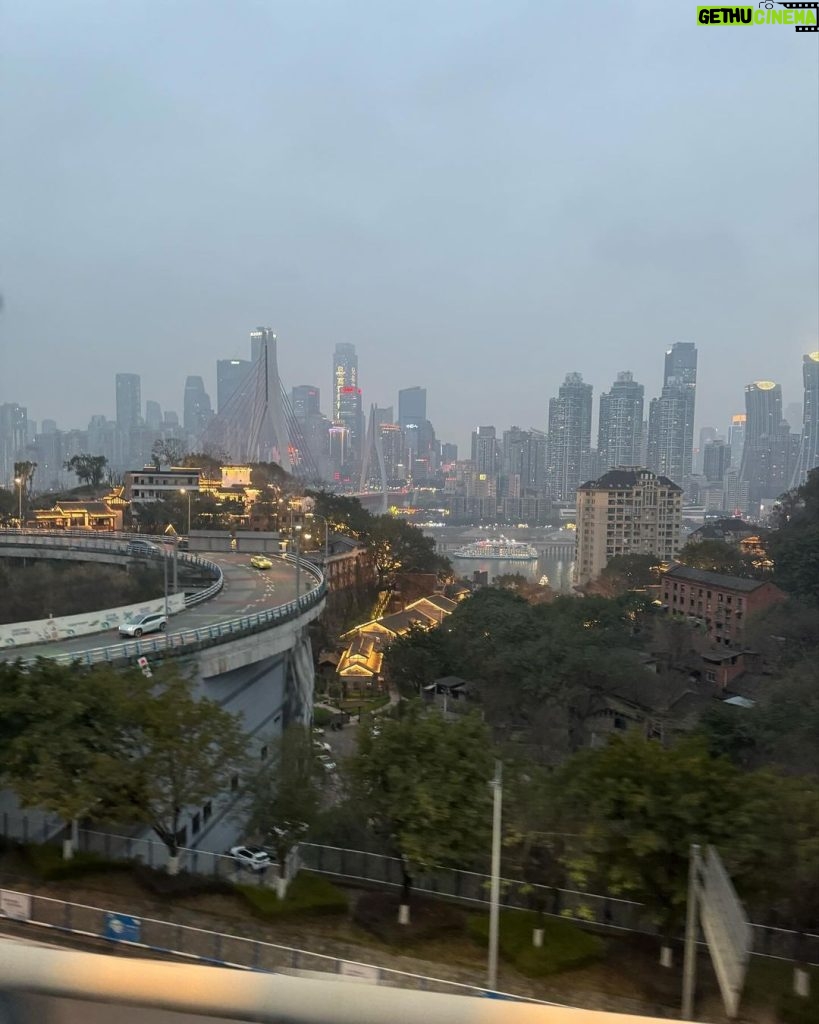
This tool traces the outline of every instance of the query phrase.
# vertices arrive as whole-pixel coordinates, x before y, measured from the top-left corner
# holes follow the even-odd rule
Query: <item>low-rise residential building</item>
[[[746,623],[749,616],[784,600],[787,596],[771,582],[732,576],[695,569],[682,565],[674,565],[663,574],[661,584],[663,609],[672,614],[683,615],[703,626],[706,636],[714,643],[731,647],[743,644]]]
[[[158,470],[153,467],[147,467],[141,470],[125,472],[125,495],[128,500],[138,502],[150,502],[179,495],[182,490],[199,492],[201,471],[197,468],[174,468]]]
[[[576,542],[576,581],[582,585],[597,577],[611,559],[617,555],[650,554],[662,563],[673,560],[681,545],[682,511],[682,489],[668,478],[638,467],[619,467],[606,473],[598,479],[583,484],[577,491]]]

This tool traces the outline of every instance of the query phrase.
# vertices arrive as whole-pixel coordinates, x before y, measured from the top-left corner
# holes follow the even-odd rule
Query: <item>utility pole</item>
[[[681,1014],[683,1020],[693,1020],[693,1009],[696,974],[696,947],[699,898],[700,846],[692,843],[690,852],[685,941]]]
[[[487,984],[489,991],[495,991],[497,987],[498,943],[499,921],[501,838],[502,810],[502,763],[498,759],[495,764],[495,775],[490,784],[493,789],[493,815],[490,904],[489,943]]]

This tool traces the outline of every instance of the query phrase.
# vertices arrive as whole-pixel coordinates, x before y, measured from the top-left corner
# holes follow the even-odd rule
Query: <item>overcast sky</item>
[[[140,372],[143,396],[181,412],[185,375],[202,374],[215,402],[215,361],[249,352],[248,331],[258,324],[274,327],[285,385],[317,384],[326,410],[334,344],[356,344],[365,403],[393,404],[398,388],[423,384],[439,438],[464,444],[477,423],[545,427],[547,402],[568,371],[580,371],[600,395],[620,369],[632,369],[652,398],[660,389],[664,348],[680,339],[699,346],[698,424],[724,425],[743,406],[743,384],[762,377],[781,381],[786,402],[801,401],[801,356],[819,347],[819,38],[784,27],[697,27],[694,0],[589,2],[280,0],[5,0],[0,18],[0,123],[2,155],[0,402],[19,401],[32,417],[85,428],[91,412],[114,416],[114,373]]]

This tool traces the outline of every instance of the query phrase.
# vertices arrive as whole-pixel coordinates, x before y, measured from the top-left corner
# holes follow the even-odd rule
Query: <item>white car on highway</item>
[[[158,632],[156,631],[164,632],[167,626],[167,619],[165,615],[161,613],[150,613],[134,617],[134,618],[119,625],[119,632],[121,636],[140,637],[145,633]]]

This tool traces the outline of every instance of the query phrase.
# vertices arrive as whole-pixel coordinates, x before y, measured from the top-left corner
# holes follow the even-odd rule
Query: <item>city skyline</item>
[[[150,384],[152,369],[138,373],[118,370],[102,388],[103,394],[110,392],[107,408],[95,408],[75,422],[65,422],[53,408],[39,410],[0,386],[0,403],[16,403],[26,408],[30,419],[36,422],[55,421],[61,430],[85,429],[93,416],[102,416],[117,422],[117,380],[139,378],[144,420],[146,408],[150,405],[178,414],[181,423],[184,410],[186,385],[192,376],[203,379],[205,394],[210,398],[214,413],[220,409],[252,367],[247,331],[242,346],[234,357],[218,357],[209,373],[205,367],[193,366],[183,375],[178,392],[168,403],[157,401],[157,389]],[[600,398],[611,391],[613,381],[634,371],[621,368],[629,361],[624,358],[610,380],[599,385],[589,379],[585,367],[556,372],[553,390],[544,389],[539,420],[528,418],[519,410],[506,420],[491,407],[480,420],[490,419],[501,428],[511,426],[548,431],[549,403],[558,393],[568,373],[580,373],[585,384],[592,384],[592,448],[598,445],[600,425]],[[366,386],[368,369],[365,365],[361,399],[364,409],[371,404],[397,408],[401,391],[420,390],[433,397],[426,400],[432,409],[439,438],[455,443],[461,451],[468,451],[475,424],[464,422],[461,434],[453,438],[437,425],[446,421],[446,386],[424,382],[412,384],[397,381],[388,395],[373,395]],[[745,411],[745,395],[748,385],[764,378],[758,375],[732,381],[731,390],[740,394],[735,408],[725,406],[712,419],[700,411],[700,395],[709,385],[700,363],[696,391],[695,432],[714,426],[722,438],[727,438],[732,418]],[[772,377],[782,393],[782,413],[795,433],[801,432],[806,366],[813,366],[810,352],[804,352],[797,361],[798,384],[787,391],[783,383],[787,374]],[[665,363],[675,341],[655,351],[657,374],[652,376],[650,366],[640,370],[640,383],[644,389],[644,421],[648,424],[650,402],[662,395]],[[320,378],[327,375],[312,367],[313,384],[306,385],[302,382],[310,377],[310,372],[302,374],[297,384],[281,375],[287,394],[295,387],[317,387],[321,397],[321,412],[333,419],[334,401],[327,386],[322,388]],[[785,413],[796,406],[800,409],[799,419],[791,423]],[[350,345],[355,355],[357,374],[359,360],[356,346]],[[160,368],[153,376],[155,381],[164,377]],[[82,408],[88,410],[88,400],[83,397]],[[696,346],[698,358],[702,351]]]
[[[359,2],[317,15],[312,6],[179,4],[67,9],[19,4],[4,13],[4,89],[0,91],[7,154],[0,183],[9,202],[0,252],[4,269],[0,351],[0,402],[20,402],[36,417],[77,425],[92,411],[108,415],[107,382],[116,373],[140,373],[145,396],[179,412],[185,377],[200,374],[212,399],[215,360],[245,354],[245,332],[252,323],[269,323],[278,334],[280,373],[288,388],[309,381],[327,391],[326,366],[337,339],[357,346],[365,404],[393,405],[399,387],[424,385],[439,435],[465,447],[474,426],[487,420],[544,428],[546,404],[569,372],[582,372],[597,396],[628,368],[655,398],[663,351],[677,341],[692,341],[700,352],[697,426],[719,424],[741,409],[748,380],[779,380],[786,405],[800,397],[802,355],[817,350],[817,72],[814,41],[787,28],[742,32],[704,30],[683,6],[657,12],[642,0],[601,7],[580,26],[574,9],[512,3],[394,11]],[[103,394],[106,407],[88,410],[89,397]],[[277,61],[269,60],[269,39],[277,39]]]

